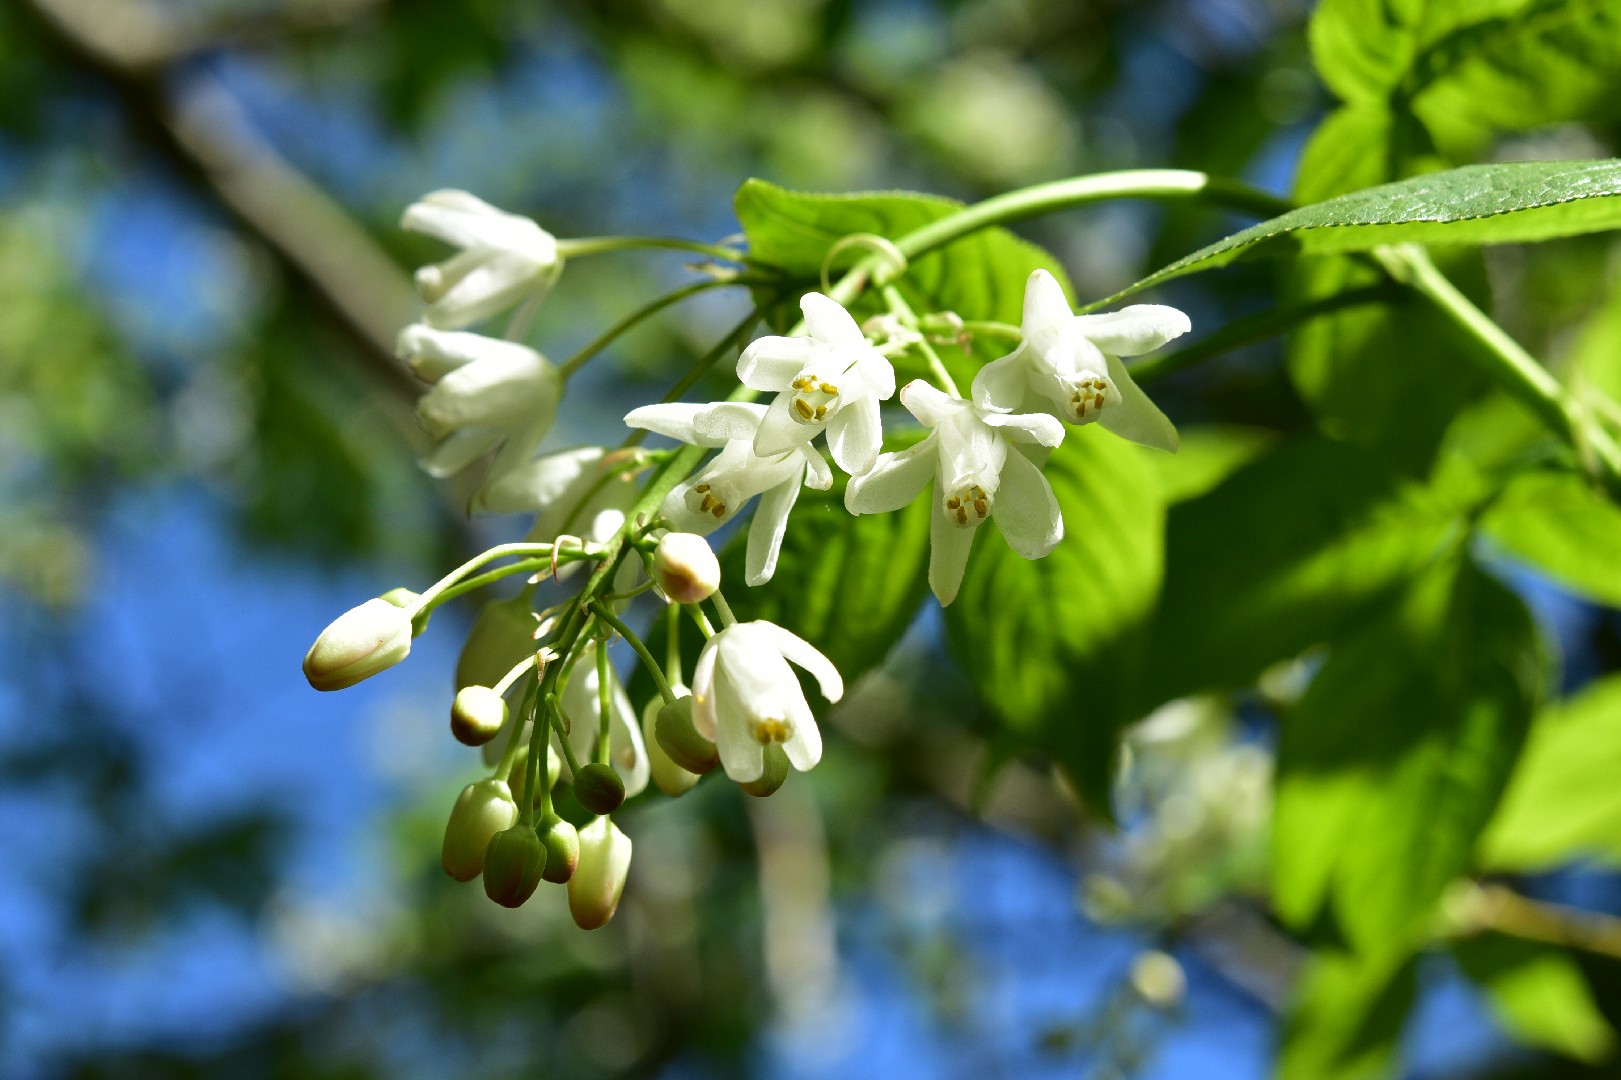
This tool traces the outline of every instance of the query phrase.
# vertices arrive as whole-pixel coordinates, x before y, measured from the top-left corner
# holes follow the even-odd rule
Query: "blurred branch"
[[[1448,899],[1445,910],[1451,936],[1464,936],[1485,931],[1492,931],[1527,940],[1584,951],[1621,960],[1621,918],[1610,915],[1528,898],[1502,885],[1469,883]]]
[[[177,73],[169,65],[200,47],[201,34],[183,28],[143,0],[28,0],[54,37],[82,66],[111,82],[160,150],[185,172],[197,178],[245,229],[271,250],[287,271],[304,284],[352,334],[369,371],[393,391],[387,411],[409,443],[420,446],[423,437],[404,407],[418,392],[413,379],[393,357],[394,334],[416,313],[416,297],[403,273],[341,206],[276,152],[252,127],[238,104],[217,80],[195,72]],[[323,12],[357,9],[352,4],[328,4]]]

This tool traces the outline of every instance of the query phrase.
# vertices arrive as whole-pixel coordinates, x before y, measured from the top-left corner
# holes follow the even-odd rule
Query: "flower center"
[[[995,497],[978,484],[971,484],[947,492],[943,501],[947,517],[960,527],[970,528],[978,525],[989,516]]]
[[[751,719],[749,723],[750,736],[763,745],[774,743],[784,743],[791,737],[793,730],[791,723],[785,718],[777,717],[761,717]]]
[[[1077,424],[1085,424],[1095,421],[1112,399],[1113,385],[1105,378],[1090,372],[1085,372],[1067,381],[1066,389],[1070,392],[1065,407],[1070,419]]]
[[[695,484],[686,494],[685,500],[689,509],[695,513],[712,515],[716,520],[723,520],[735,506],[736,501],[720,485],[707,482]]]
[[[815,374],[801,374],[789,384],[793,394],[791,401],[791,412],[795,419],[803,424],[824,422],[837,412],[839,405],[839,387]]]

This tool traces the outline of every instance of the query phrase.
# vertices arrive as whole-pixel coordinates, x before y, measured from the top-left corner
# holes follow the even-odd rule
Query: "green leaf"
[[[1449,518],[1372,454],[1342,443],[1310,438],[1289,443],[1236,472],[1209,492],[1172,508],[1167,523],[1165,585],[1152,628],[1153,681],[1142,688],[1138,707],[1143,711],[1166,700],[1201,690],[1247,686],[1265,667],[1328,639],[1433,555],[1451,527]]]
[[[1263,454],[1278,441],[1278,432],[1269,429],[1227,424],[1200,424],[1181,427],[1179,431],[1180,443],[1175,455],[1144,447],[1139,451],[1157,479],[1163,500],[1168,504],[1178,503],[1198,496],[1215,487],[1235,471]]]
[[[1278,1066],[1279,1080],[1382,1080],[1392,1074],[1399,1036],[1416,999],[1415,963],[1411,955],[1396,953],[1374,958],[1334,953],[1318,953],[1310,959],[1286,1018]]]
[[[1178,277],[1224,266],[1241,257],[1343,254],[1368,251],[1387,244],[1495,244],[1532,241],[1612,229],[1621,226],[1621,159],[1583,162],[1525,162],[1470,166],[1411,178],[1357,191],[1293,210],[1224,238],[1162,269],[1092,307],[1104,307],[1130,295]]]
[[[1621,865],[1621,734],[1621,675],[1613,675],[1588,685],[1581,693],[1538,714],[1500,806],[1480,842],[1480,862],[1492,870],[1538,872],[1582,857]]]
[[[1372,616],[1339,643],[1282,729],[1274,834],[1274,900],[1281,917],[1297,926],[1310,925],[1329,902],[1347,939],[1358,951],[1379,952],[1411,938],[1450,881],[1469,869],[1476,840],[1494,810],[1524,740],[1543,682],[1546,659],[1535,626],[1520,600],[1468,562],[1446,560],[1422,575],[1397,604]]]
[[[1586,479],[1572,472],[1548,472],[1523,473],[1510,482],[1482,519],[1482,530],[1511,554],[1534,565],[1577,594],[1601,604],[1621,608],[1621,573],[1617,572],[1616,557],[1621,551],[1621,507],[1593,488]]]
[[[959,597],[946,611],[953,652],[984,702],[1013,734],[1051,755],[1068,772],[1094,811],[1107,816],[1120,727],[1129,719],[1128,695],[1140,664],[1143,629],[1161,578],[1162,507],[1154,478],[1139,448],[1096,428],[1071,429],[1063,445],[1049,457],[1045,470],[1065,516],[1065,540],[1046,558],[1030,562],[1017,557],[994,530],[981,529]]]
[[[1599,1009],[1581,968],[1565,950],[1496,933],[1456,941],[1451,949],[1465,974],[1484,989],[1498,1020],[1520,1041],[1575,1059],[1591,1063],[1607,1059],[1615,1050],[1615,1033]]]

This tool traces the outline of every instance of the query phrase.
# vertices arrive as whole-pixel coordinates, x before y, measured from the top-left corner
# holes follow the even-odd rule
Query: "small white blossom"
[[[706,641],[693,673],[693,722],[698,732],[716,743],[726,775],[737,783],[750,783],[763,776],[765,747],[779,742],[791,766],[805,772],[817,764],[823,751],[820,733],[797,677],[789,666],[789,660],[813,674],[825,699],[835,703],[843,696],[843,680],[833,663],[807,642],[771,622],[757,621],[730,625]]]
[[[845,471],[856,476],[869,470],[876,460],[883,440],[878,405],[895,394],[895,375],[888,358],[871,346],[845,307],[821,293],[809,293],[800,298],[807,337],[763,337],[752,342],[741,355],[737,369],[740,380],[754,391],[777,392],[755,434],[753,449],[757,456],[770,457],[809,443],[825,429],[833,459]]]
[[[559,703],[570,724],[569,743],[582,765],[590,760],[600,728],[600,704],[596,654],[598,644],[593,641],[580,650],[566,683]],[[635,795],[646,787],[650,774],[650,765],[638,720],[618,675],[610,665],[608,669],[610,705],[611,765],[624,784],[626,797]]]
[[[1175,427],[1133,381],[1120,357],[1147,353],[1188,331],[1192,324],[1182,311],[1163,305],[1133,305],[1114,313],[1074,316],[1060,284],[1045,270],[1035,270],[1027,281],[1022,328],[1023,341],[1012,353],[981,368],[973,383],[973,399],[982,409],[1008,411],[1020,408],[1028,392],[1045,399],[1057,415],[1077,425],[1095,422],[1128,440],[1174,452],[1179,442]]]
[[[750,526],[746,556],[746,582],[752,586],[764,583],[773,575],[788,519],[802,483],[821,491],[830,488],[833,476],[826,462],[805,443],[799,443],[780,453],[762,457],[753,450],[755,438],[768,409],[753,403],[679,404],[649,405],[632,411],[624,420],[630,426],[650,430],[693,445],[722,448],[704,470],[672,489],[661,507],[661,514],[672,521],[676,530],[706,535],[733,517],[747,501],[758,495],[762,498]]]
[[[963,399],[953,398],[919,379],[901,389],[901,402],[931,433],[905,451],[883,455],[870,473],[850,480],[844,503],[852,514],[890,512],[909,504],[932,480],[935,490],[931,529],[930,585],[942,605],[950,604],[958,592],[977,527],[994,513],[1000,530],[1015,552],[1026,559],[1043,558],[1063,539],[1063,517],[1050,485],[1037,466],[1017,450],[1010,451],[1007,439],[1053,447],[1063,441],[1063,426],[1046,414],[1012,414],[990,411]]]
[[[561,451],[535,458],[493,477],[473,499],[472,510],[486,513],[537,512],[528,536],[533,541],[548,541],[562,535],[579,536],[592,543],[604,543],[620,529],[640,490],[634,475],[639,461],[596,446]]]
[[[551,427],[563,387],[556,368],[539,353],[523,345],[468,332],[439,330],[415,323],[400,332],[395,350],[417,376],[432,385],[418,403],[417,413],[428,433],[441,441],[422,463],[432,475],[441,477],[456,473],[487,453],[499,449],[489,474],[493,480],[528,459]]]
[[[531,219],[502,211],[464,191],[442,190],[428,194],[405,211],[401,224],[405,229],[433,236],[461,249],[459,253],[439,263],[422,267],[414,277],[419,293],[428,305],[422,319],[429,325],[443,329],[460,329],[525,301],[545,295],[560,272],[562,263],[555,238]]]

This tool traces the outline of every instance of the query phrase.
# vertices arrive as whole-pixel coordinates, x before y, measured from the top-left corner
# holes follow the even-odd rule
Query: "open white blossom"
[[[598,644],[592,640],[575,654],[577,658],[565,684],[559,703],[570,724],[569,743],[583,766],[589,759],[600,729],[600,704],[596,652]],[[637,717],[618,675],[610,665],[608,669],[610,708],[611,765],[624,784],[626,797],[636,795],[646,787],[650,774],[650,764]]]
[[[807,335],[799,337],[766,336],[751,342],[741,355],[737,369],[740,380],[754,391],[777,392],[755,434],[753,450],[760,457],[770,457],[809,443],[825,429],[831,454],[841,469],[855,476],[871,469],[883,443],[878,403],[895,394],[895,375],[890,361],[870,345],[847,309],[821,293],[807,293],[800,299]]]
[[[883,455],[870,473],[852,479],[845,493],[845,507],[853,514],[887,513],[909,504],[932,480],[935,490],[931,527],[930,586],[942,605],[949,605],[958,593],[977,526],[994,514],[1001,532],[1017,555],[1029,559],[1045,557],[1063,538],[1063,518],[1050,484],[1032,461],[1008,445],[1008,439],[1054,448],[1063,440],[1063,425],[1047,414],[1012,414],[987,410],[969,401],[952,397],[918,379],[901,389],[901,402],[931,433],[907,450]]]
[[[507,213],[462,190],[441,190],[430,193],[406,209],[401,222],[403,228],[432,236],[461,249],[457,254],[441,262],[420,268],[414,277],[418,291],[428,306],[422,318],[430,325],[442,329],[460,329],[528,300],[543,297],[561,272],[562,262],[555,238],[528,217]]]
[[[760,404],[727,402],[707,404],[678,403],[643,406],[625,416],[627,425],[650,430],[693,445],[722,448],[703,470],[672,489],[661,507],[661,514],[672,521],[676,530],[706,535],[733,517],[747,501],[758,495],[762,498],[750,525],[746,556],[746,581],[750,586],[767,582],[774,573],[789,514],[803,484],[825,491],[833,482],[828,464],[804,442],[780,453],[762,457],[753,451],[755,437],[768,409]]]
[[[456,473],[487,453],[500,448],[489,475],[496,479],[528,458],[550,429],[563,388],[556,368],[539,353],[523,345],[468,332],[438,330],[420,323],[407,326],[397,338],[396,352],[431,388],[418,402],[417,413],[426,430],[441,441],[422,463],[432,475],[443,477]]]
[[[1012,353],[983,367],[973,381],[973,401],[983,409],[1008,411],[1020,408],[1028,392],[1046,399],[1056,414],[1075,424],[1097,423],[1125,439],[1169,451],[1176,451],[1179,442],[1175,427],[1135,383],[1119,357],[1148,353],[1192,328],[1187,315],[1175,308],[1159,305],[1133,305],[1113,313],[1075,316],[1058,282],[1049,272],[1037,269],[1027,281],[1022,327],[1023,341]]]
[[[780,743],[791,766],[805,772],[818,763],[823,749],[820,734],[800,683],[789,666],[789,660],[813,674],[826,700],[837,702],[843,695],[843,681],[836,667],[819,650],[787,630],[765,620],[731,625],[707,640],[693,672],[693,723],[699,733],[715,742],[727,777],[738,783],[750,783],[763,776],[765,747]]]

